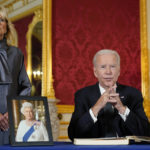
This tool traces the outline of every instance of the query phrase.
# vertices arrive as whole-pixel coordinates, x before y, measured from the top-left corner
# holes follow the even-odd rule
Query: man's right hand
[[[110,89],[109,89],[105,91],[103,95],[99,98],[95,105],[91,108],[93,113],[96,118],[98,114],[101,109],[104,108],[104,107],[109,99],[109,97]]]
[[[8,130],[9,126],[8,119],[8,112],[4,113],[6,114],[1,114],[0,112],[0,129],[4,131]]]

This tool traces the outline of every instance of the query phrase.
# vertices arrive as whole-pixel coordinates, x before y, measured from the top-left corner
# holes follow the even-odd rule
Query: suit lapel
[[[91,94],[92,98],[91,96],[92,105],[94,105],[100,97],[101,96],[99,88],[99,83],[97,82],[93,87],[92,96]]]
[[[124,92],[123,88],[124,90],[123,86],[118,83],[117,82],[117,87],[116,92],[119,93],[119,96],[122,103],[125,104],[127,99],[127,97],[124,93],[123,90]]]

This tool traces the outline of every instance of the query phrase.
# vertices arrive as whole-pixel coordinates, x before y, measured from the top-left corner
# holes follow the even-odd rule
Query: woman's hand
[[[4,131],[7,131],[9,127],[8,118],[8,112],[4,113],[6,114],[1,114],[0,112],[0,129]]]

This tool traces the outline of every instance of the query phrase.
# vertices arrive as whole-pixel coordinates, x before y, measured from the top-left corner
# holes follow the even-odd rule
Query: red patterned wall
[[[31,15],[26,17],[25,17],[14,22],[13,23],[15,26],[18,36],[18,44],[19,48],[23,51],[25,59],[25,66],[27,62],[27,55],[26,48],[27,42],[26,35],[28,30],[28,26],[32,21],[33,15]]]
[[[121,57],[121,73],[119,81],[124,84],[131,85],[139,89],[141,88],[140,58],[140,34],[139,11],[139,0],[74,0],[53,0],[53,65],[54,86],[56,97],[61,100],[59,104],[74,104],[74,92],[78,89],[96,82],[96,80],[93,74],[92,65],[92,60],[93,56],[97,50],[105,48],[114,49],[118,51]]]

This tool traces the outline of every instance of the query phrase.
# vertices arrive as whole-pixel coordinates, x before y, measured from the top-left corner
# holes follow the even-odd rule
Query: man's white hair
[[[103,50],[99,50],[94,56],[93,59],[93,63],[94,67],[96,64],[96,60],[98,55],[109,54],[114,54],[116,56],[118,65],[120,66],[120,57],[118,53],[114,50],[108,49],[101,49]]]
[[[28,102],[24,102],[22,105],[21,110],[20,110],[23,115],[24,113],[24,108],[29,108],[33,109],[33,107],[32,103]]]

